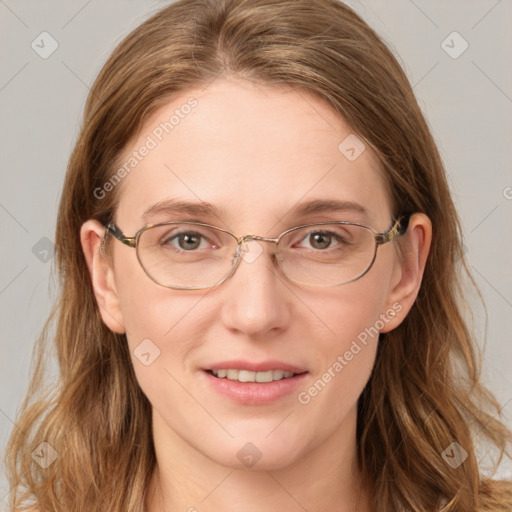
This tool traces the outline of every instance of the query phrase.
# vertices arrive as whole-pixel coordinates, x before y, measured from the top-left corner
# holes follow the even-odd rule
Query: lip
[[[202,369],[206,370],[235,369],[246,370],[256,372],[262,372],[272,370],[281,370],[296,373],[302,373],[306,371],[304,368],[300,368],[277,360],[270,360],[259,362],[260,363],[240,360],[231,360],[216,363]]]
[[[240,405],[269,405],[290,396],[296,396],[298,389],[303,383],[309,372],[305,371],[294,376],[276,381],[262,383],[254,382],[242,382],[230,380],[226,378],[219,378],[210,373],[206,369],[200,372],[206,380],[208,386],[221,395]],[[252,364],[234,366],[228,365],[227,368],[231,368],[246,369],[252,371],[267,371],[265,370],[252,370],[256,367],[270,369],[279,369],[292,368],[285,371],[293,371],[294,368],[289,365],[273,365],[270,368],[267,363],[263,366]],[[226,366],[218,366],[210,369],[217,369],[226,368]]]

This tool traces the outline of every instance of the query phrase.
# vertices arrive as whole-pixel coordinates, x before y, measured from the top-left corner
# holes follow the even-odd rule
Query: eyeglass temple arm
[[[136,245],[135,241],[135,237],[126,237],[118,227],[114,223],[110,223],[106,228],[108,233],[112,234],[113,236],[126,245],[130,247],[135,247]]]
[[[377,234],[376,240],[379,245],[387,243],[391,241],[395,238],[404,234],[407,230],[409,222],[410,215],[404,215],[394,219],[393,224],[387,232]]]

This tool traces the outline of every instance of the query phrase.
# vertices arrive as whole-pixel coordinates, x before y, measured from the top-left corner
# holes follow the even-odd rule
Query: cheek
[[[320,352],[331,352],[328,347],[338,350],[347,350],[353,340],[357,339],[363,343],[377,337],[376,331],[380,331],[381,324],[379,320],[386,307],[388,283],[388,279],[380,273],[378,268],[372,268],[370,272],[357,281],[339,287],[327,288],[322,293],[314,292],[309,296],[304,298],[305,303],[315,304],[314,310],[319,312],[320,319],[330,333],[325,339],[325,349]]]
[[[125,327],[131,358],[137,378],[143,390],[150,392],[158,388],[158,383],[161,379],[168,382],[169,374],[174,374],[174,367],[183,366],[189,354],[200,341],[200,337],[192,335],[200,328],[196,313],[201,296],[197,294],[161,287],[148,278],[136,260],[131,262],[128,258],[116,265],[116,279],[119,304]]]
[[[133,348],[144,339],[148,338],[159,344],[189,313],[199,298],[182,291],[165,288],[152,281],[146,274],[140,265],[133,249],[121,247],[119,253],[115,255],[114,265],[116,286],[118,297],[119,305],[131,347]]]
[[[320,312],[320,325],[325,327],[327,334],[316,338],[314,346],[315,361],[313,375],[299,395],[297,400],[303,405],[316,404],[314,408],[323,409],[330,408],[331,412],[326,423],[339,421],[356,402],[370,376],[374,364],[378,343],[379,332],[387,322],[394,317],[395,311],[386,312],[386,280],[376,271],[369,273],[362,279],[339,288],[327,291],[315,299],[315,311]],[[303,301],[313,301],[312,296]]]
[[[181,296],[179,291],[167,290],[156,286],[150,291],[146,290],[136,298],[131,297],[125,301],[123,309],[127,327],[127,341],[136,378],[142,390],[155,409],[162,412],[169,420],[171,424],[182,414],[182,407],[188,411],[195,411],[197,406],[185,390],[190,388],[192,360],[193,356],[201,345],[205,329],[195,314],[200,308],[200,296]],[[178,430],[183,419],[173,426]]]

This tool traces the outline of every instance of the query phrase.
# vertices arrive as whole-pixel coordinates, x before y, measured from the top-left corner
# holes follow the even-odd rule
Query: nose
[[[223,323],[229,330],[244,334],[253,338],[266,337],[272,332],[276,333],[287,328],[290,318],[290,284],[285,282],[285,278],[275,263],[272,256],[274,245],[263,241],[250,240],[243,243],[241,247],[241,259],[234,274],[223,283],[223,297],[221,318]]]

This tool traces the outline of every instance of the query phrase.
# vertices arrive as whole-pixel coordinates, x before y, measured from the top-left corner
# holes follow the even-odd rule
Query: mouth
[[[292,378],[295,376],[306,372],[300,372],[296,373],[280,369],[261,371],[254,371],[239,369],[225,368],[227,369],[217,369],[205,370],[210,374],[217,378],[246,383],[254,382],[257,383],[267,383]]]
[[[287,397],[293,397],[297,390],[305,381],[309,372],[301,367],[295,366],[276,360],[257,363],[246,360],[220,362],[202,369],[202,374],[206,377],[205,382],[211,390],[241,405],[269,405]]]

